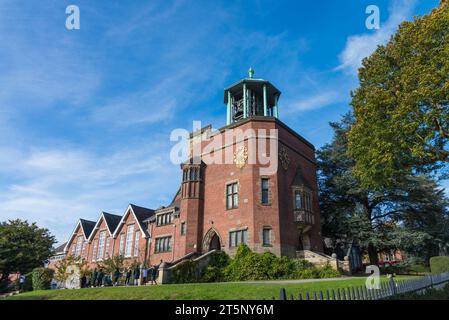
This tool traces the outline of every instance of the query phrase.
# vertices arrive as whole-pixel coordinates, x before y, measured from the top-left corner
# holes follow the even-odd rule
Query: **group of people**
[[[122,271],[118,268],[112,274],[106,274],[102,268],[99,269],[95,268],[92,272],[90,276],[82,276],[80,280],[80,284],[81,288],[97,287],[112,286],[119,286],[121,277],[123,276],[125,277],[124,284],[126,286],[132,285],[136,286],[141,285],[145,285],[148,283],[157,285],[158,269],[158,265],[153,265],[148,268],[141,266],[130,267],[126,268]]]

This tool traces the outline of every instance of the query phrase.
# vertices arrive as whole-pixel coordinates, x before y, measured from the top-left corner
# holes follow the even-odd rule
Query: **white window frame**
[[[123,233],[121,233],[120,236],[119,252],[119,255],[123,255],[124,253],[124,248],[125,234]]]
[[[78,236],[77,238],[75,250],[75,256],[78,257],[80,256],[82,247],[83,240],[83,236]]]
[[[134,224],[129,224],[131,225],[127,225],[126,239],[125,244],[125,249],[124,256],[127,257],[131,257],[132,255],[132,250],[134,234]]]
[[[92,257],[92,261],[96,261],[97,253],[97,239],[94,239],[93,248]]]
[[[139,244],[140,236],[140,230],[138,230],[135,232],[134,249],[134,257],[137,257],[138,255]]]
[[[109,257],[110,255],[109,256],[110,244],[111,238],[109,235],[106,239],[105,255],[105,257]]]
[[[99,237],[98,245],[97,260],[103,260],[104,254],[105,245],[106,237],[106,230],[104,230],[100,232]]]

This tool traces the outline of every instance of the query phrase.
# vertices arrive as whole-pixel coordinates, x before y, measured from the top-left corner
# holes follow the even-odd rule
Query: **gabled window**
[[[229,209],[237,208],[238,206],[238,184],[236,181],[235,183],[231,183],[226,185],[226,208]]]
[[[110,245],[111,237],[107,237],[106,242],[105,256],[107,257],[111,254],[109,254]]]
[[[87,246],[87,241],[84,241],[82,247],[81,255],[83,259],[84,257],[85,259],[85,250]]]
[[[106,231],[101,231],[99,235],[99,243],[98,247],[97,260],[102,260],[104,256],[105,241],[106,237]]]
[[[125,235],[123,232],[120,236],[119,251],[119,255],[123,255],[124,251],[124,245]]]
[[[83,241],[83,236],[78,236],[75,249],[75,254],[73,254],[77,257],[79,257],[81,253]]]
[[[138,256],[138,251],[140,235],[140,231],[136,231],[135,233],[134,250],[134,255],[135,257]]]
[[[96,261],[97,253],[97,239],[95,239],[94,242],[92,256],[92,261]]]
[[[133,239],[134,233],[134,224],[132,224],[127,226],[126,240],[125,249],[125,257],[130,257],[132,252]]]

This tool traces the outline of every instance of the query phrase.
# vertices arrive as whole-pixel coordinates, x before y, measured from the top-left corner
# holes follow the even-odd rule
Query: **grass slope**
[[[122,287],[92,288],[76,290],[49,290],[28,292],[9,297],[8,299],[21,300],[126,300],[162,300],[166,299],[179,300],[200,300],[205,299],[216,300],[271,299],[272,297],[279,298],[279,292],[281,288],[285,288],[289,296],[292,292],[296,298],[299,292],[303,293],[310,292],[309,293],[354,286],[360,286],[364,285],[366,278],[358,278],[354,279],[329,281],[319,281],[313,282],[288,284],[246,283],[210,283],[188,284],[178,284],[151,286],[133,287]],[[395,280],[403,280],[411,277],[401,276]],[[388,281],[384,276],[381,281]]]

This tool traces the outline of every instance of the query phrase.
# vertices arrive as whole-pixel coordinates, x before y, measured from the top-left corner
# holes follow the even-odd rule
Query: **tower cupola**
[[[228,125],[253,116],[261,116],[278,118],[278,102],[281,92],[267,80],[254,78],[254,69],[251,67],[248,72],[248,77],[243,79],[227,88],[224,91],[224,102],[227,106],[227,125]]]

